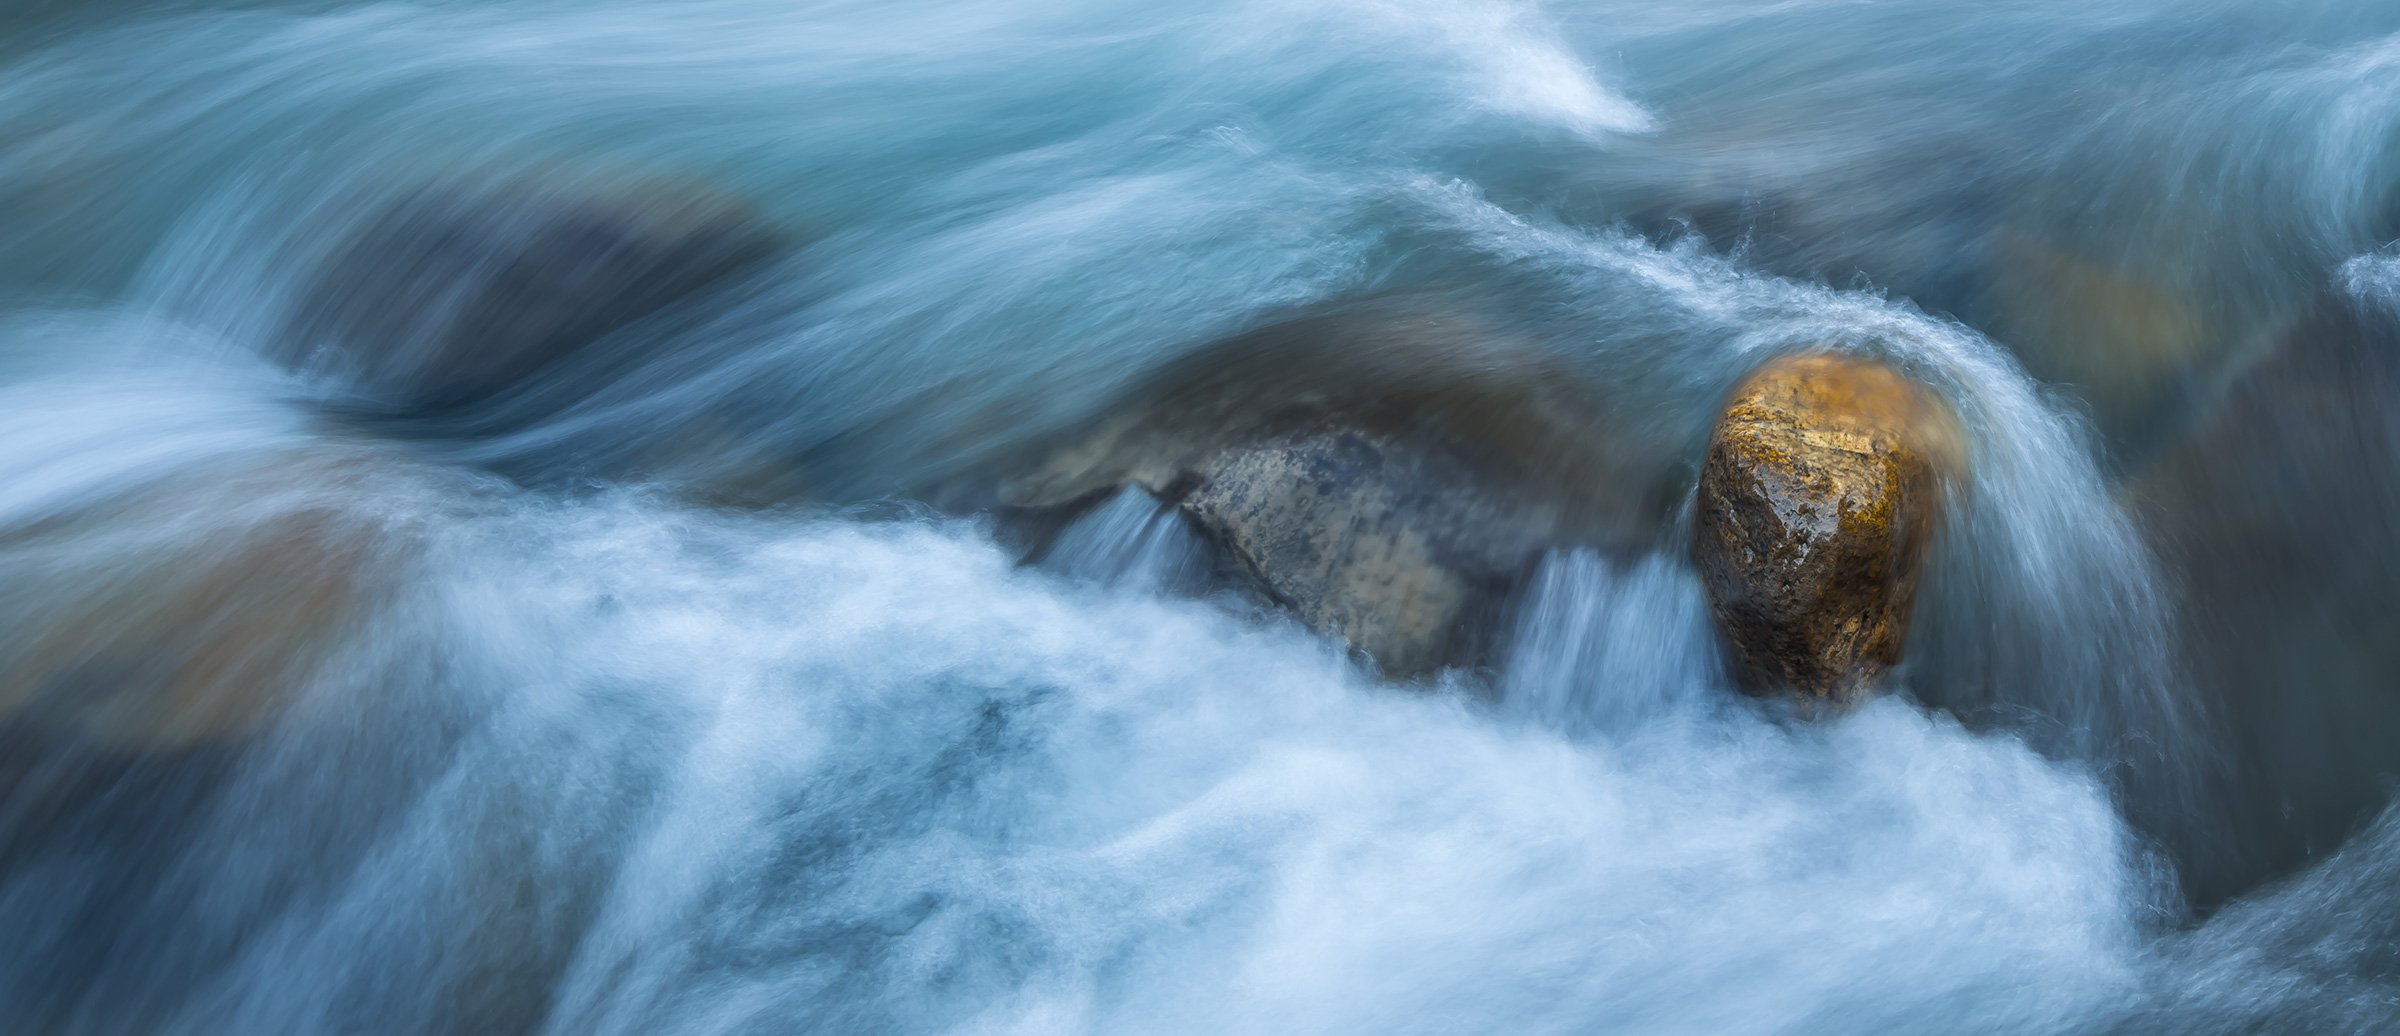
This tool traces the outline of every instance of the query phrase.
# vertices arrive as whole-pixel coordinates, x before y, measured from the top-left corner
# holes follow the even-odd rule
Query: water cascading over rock
[[[1739,384],[1720,416],[1700,475],[1694,530],[1694,556],[1745,683],[1760,692],[1789,687],[1815,699],[1854,703],[1900,660],[1915,597],[1943,505],[1944,484],[1963,468],[1955,421],[1929,391],[1882,362],[1831,354],[1804,354],[1773,360]]]
[[[0,732],[22,720],[43,733],[41,742],[146,752],[233,741],[273,725],[347,640],[372,624],[382,601],[403,581],[421,546],[420,530],[381,498],[416,491],[423,474],[375,451],[321,446],[199,464],[175,477],[0,528],[0,573],[21,593],[0,604]]]
[[[1276,325],[1207,349],[1125,400],[1094,431],[1047,451],[1000,490],[1003,504],[1018,508],[1070,508],[1131,484],[1171,501],[1228,556],[1244,580],[1318,632],[1341,639],[1391,676],[1405,678],[1479,661],[1512,592],[1544,550],[1583,546],[1622,549],[1662,527],[1671,480],[1623,447],[1634,437],[1561,360],[1480,320],[1437,305],[1381,300]]]
[[[724,286],[761,266],[783,247],[775,231],[744,200],[674,177],[550,172],[445,181],[368,203],[370,214],[323,263],[275,348],[284,360],[343,379],[365,403],[403,413],[436,412],[485,403],[588,353],[594,342]]]
[[[378,178],[322,208],[334,216],[279,260],[292,266],[291,306],[265,340],[268,356],[310,376],[350,418],[364,417],[380,433],[456,444],[490,443],[572,412],[589,415],[672,392],[672,386],[710,372],[715,338],[693,330],[739,306],[745,291],[765,285],[792,245],[791,235],[743,196],[682,176],[611,167],[587,168],[556,164],[447,172],[419,184]],[[759,430],[773,418],[766,408],[713,399],[670,408],[639,437],[587,437],[568,447],[470,449],[454,458],[527,482],[580,479],[652,481],[698,502],[743,507],[775,506],[807,495],[799,465]]]

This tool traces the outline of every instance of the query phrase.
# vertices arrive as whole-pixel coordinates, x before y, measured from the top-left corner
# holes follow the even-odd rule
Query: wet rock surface
[[[1459,457],[1435,443],[1402,441],[1347,430],[1327,429],[1227,449],[1201,466],[1199,485],[1182,501],[1184,509],[1244,564],[1266,590],[1313,628],[1338,636],[1396,675],[1423,673],[1472,656],[1478,630],[1498,605],[1520,563],[1523,541],[1484,542],[1473,537],[1475,530],[1514,525]]]
[[[1319,632],[1342,638],[1390,675],[1406,677],[1479,661],[1508,595],[1543,550],[1569,546],[1620,548],[1652,535],[1663,523],[1673,474],[1635,459],[1602,404],[1561,360],[1468,318],[1397,303],[1379,303],[1281,324],[1205,351],[1125,401],[1089,435],[1055,446],[999,490],[1004,503],[1019,508],[1061,507],[1135,484],[1174,502],[1234,560],[1255,586]]]
[[[1928,391],[1886,365],[1852,357],[1813,353],[1774,360],[1736,388],[1712,437],[1699,483],[1693,530],[1695,560],[1747,686],[1760,691],[1788,687],[1815,698],[1851,703],[1900,660],[1918,585],[1942,508],[1943,482],[1962,467],[1955,424]]]

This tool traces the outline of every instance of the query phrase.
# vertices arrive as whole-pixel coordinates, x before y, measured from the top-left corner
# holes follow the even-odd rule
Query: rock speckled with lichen
[[[1900,659],[1915,597],[1942,506],[1945,476],[1959,465],[1956,425],[1933,394],[1887,365],[1829,353],[1779,358],[1754,373],[1735,390],[1715,429],[1699,481],[1694,538],[1695,559],[1746,682],[1757,691],[1789,687],[1815,698],[1854,702]]]

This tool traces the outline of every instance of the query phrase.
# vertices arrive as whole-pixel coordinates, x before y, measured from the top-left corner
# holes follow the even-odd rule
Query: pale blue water
[[[1330,2],[1150,3],[429,2],[116,4],[0,15],[0,650],[28,658],[68,620],[59,603],[243,524],[305,511],[406,531],[395,582],[273,729],[232,749],[136,763],[65,752],[0,795],[0,1032],[2379,1032],[2400,1023],[2395,826],[2380,821],[2203,919],[2178,881],[2229,856],[2263,833],[2220,815],[2234,737],[2179,671],[2177,593],[2123,502],[2122,483],[2320,279],[2386,297],[2400,168],[2400,7],[2377,3]],[[1452,297],[1585,377],[1615,410],[1631,467],[1688,472],[1721,392],[1764,355],[1825,342],[1890,356],[1953,402],[1970,434],[1974,482],[1945,527],[1901,695],[1815,722],[1731,692],[1674,525],[1623,557],[1557,553],[1533,577],[1495,668],[1396,688],[1256,601],[1200,592],[1206,544],[1136,491],[1077,521],[1041,564],[1021,567],[971,505],[1013,447],[1085,422],[1140,378],[1238,331],[1369,292]],[[365,389],[336,365],[262,359],[331,248],[381,200],[446,177],[565,169],[689,176],[748,200],[794,245],[693,315],[633,328],[468,426],[357,421]],[[2210,327],[2196,355],[2117,395],[1976,280],[1999,226],[2147,272]],[[616,476],[661,443],[711,442],[704,464],[799,470],[807,502],[759,513],[710,509],[673,492],[686,469]],[[148,516],[120,501],[181,478],[238,487]],[[288,495],[238,489],[254,471],[289,472]],[[85,787],[63,821],[42,789]],[[374,473],[331,480],[328,456]]]

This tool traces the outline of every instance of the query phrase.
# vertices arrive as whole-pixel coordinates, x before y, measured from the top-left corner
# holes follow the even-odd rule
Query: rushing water
[[[119,0],[0,11],[0,1032],[1137,1032],[2382,1031],[2400,1026],[2400,820],[2383,808],[2399,766],[2400,420],[2381,413],[2400,386],[2400,259],[2400,5],[2364,0],[2033,2],[1290,0],[813,3],[794,0]],[[1678,515],[1619,552],[1565,548],[1540,559],[1513,602],[1494,665],[1400,687],[1214,575],[1228,563],[1172,506],[1127,487],[1025,546],[991,488],[1026,449],[1103,418],[1121,392],[1235,334],[1361,296],[1435,300],[1590,383],[1623,469],[1687,484],[1718,400],[1763,357],[1823,345],[1887,357],[1949,401],[1970,444],[1896,693],[1844,716],[1806,716],[1732,691]],[[445,371],[411,348],[439,297],[379,311],[399,346],[367,359],[319,348],[325,302],[412,283],[424,256],[370,248],[386,206],[448,190],[630,191],[703,183],[773,230],[733,277],[490,395],[432,408],[403,399]],[[524,227],[474,217],[422,251],[468,265]],[[2227,440],[2208,481],[2177,481],[2179,447]]]

